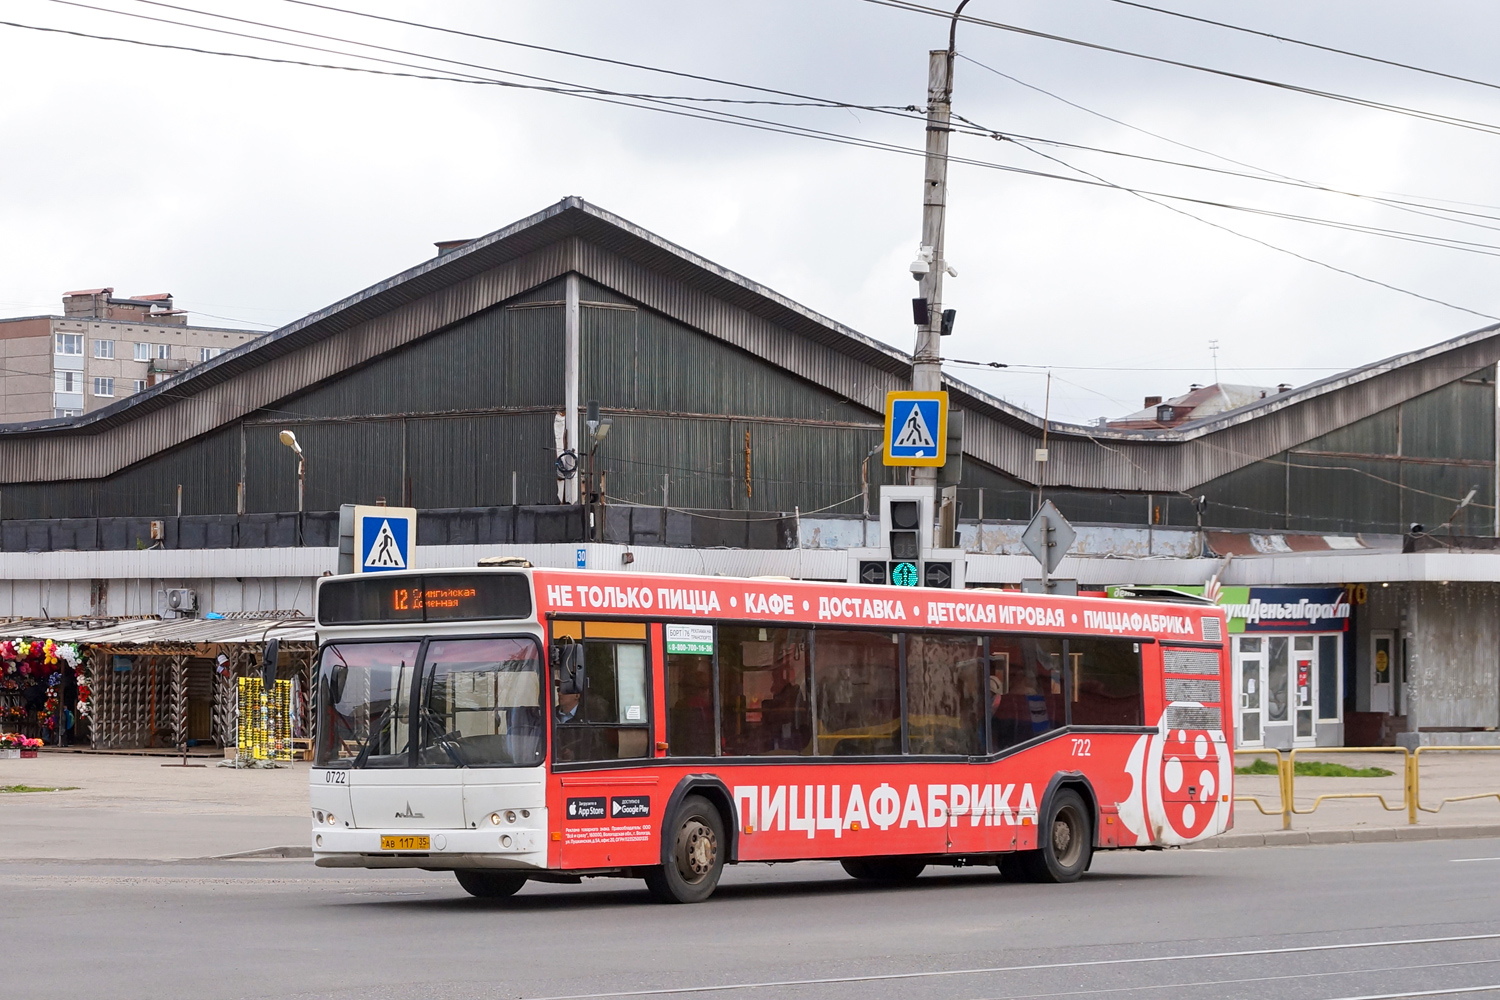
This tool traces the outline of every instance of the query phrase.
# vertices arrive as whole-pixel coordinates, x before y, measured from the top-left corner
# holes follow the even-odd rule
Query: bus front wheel
[[[1052,798],[1038,827],[1038,849],[1019,853],[1002,858],[1001,867],[1002,876],[1009,878],[1021,877],[1030,882],[1064,883],[1077,881],[1088,868],[1092,853],[1092,827],[1089,810],[1078,792],[1066,788],[1058,791]]]
[[[684,799],[663,831],[674,838],[665,864],[647,870],[645,880],[648,890],[659,903],[696,903],[707,899],[714,891],[722,875],[725,838],[722,820],[716,808],[704,797],[692,795]]]
[[[501,871],[471,869],[453,871],[462,889],[476,898],[501,898],[513,895],[523,887],[527,877],[517,873]]]

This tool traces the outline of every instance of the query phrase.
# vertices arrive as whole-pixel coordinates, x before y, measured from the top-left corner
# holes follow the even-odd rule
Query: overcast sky
[[[170,290],[199,323],[282,325],[431,256],[433,241],[478,236],[576,194],[880,340],[911,350],[909,273],[920,232],[921,159],[538,92],[237,60],[0,26],[0,316],[59,312],[62,291],[110,284],[122,295]],[[1482,314],[1500,316],[1500,175],[1496,134],[961,23],[953,110],[987,129],[1301,181],[1476,213],[1457,216],[1052,146],[1021,147],[980,136],[955,136],[953,155],[1078,177],[1070,165],[1122,186],[1485,245],[1464,251],[1180,201],[1174,204],[1240,236],[1121,191],[956,164],[950,172],[947,303],[959,312],[946,357],[1053,367],[1052,418],[1083,422],[1140,408],[1144,394],[1172,395],[1213,379],[1209,342],[1217,339],[1222,382],[1294,385],[1473,330],[1492,321],[1383,288],[1250,241],[1243,236]],[[365,11],[870,106],[924,104],[927,50],[946,45],[946,21],[857,0],[737,3],[463,0],[344,0]],[[972,0],[966,13],[1057,34],[1481,123],[1500,123],[1500,91],[1238,34],[1103,0]],[[1155,5],[1496,83],[1500,5],[1471,2],[1149,2]],[[267,36],[268,30],[183,12],[194,8],[584,85],[660,95],[755,97],[754,93],[311,9],[281,0],[178,0],[178,9],[131,0],[88,0],[95,6]],[[6,0],[0,19],[169,44],[378,68],[379,64],[39,0]],[[733,112],[919,149],[921,122],[864,110],[719,105]],[[1045,404],[1041,367],[988,372],[954,367],[953,374],[1039,413]],[[282,39],[350,51],[350,45],[279,33]]]

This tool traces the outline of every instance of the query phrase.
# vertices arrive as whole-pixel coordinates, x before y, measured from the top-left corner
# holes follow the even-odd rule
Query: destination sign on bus
[[[324,624],[358,624],[403,621],[427,621],[525,618],[531,615],[530,591],[526,578],[518,574],[435,574],[419,576],[368,577],[357,579],[330,581],[322,585],[319,595],[319,621]]]

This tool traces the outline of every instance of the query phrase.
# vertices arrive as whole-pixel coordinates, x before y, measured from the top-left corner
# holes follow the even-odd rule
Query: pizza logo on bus
[[[733,792],[740,823],[747,832],[804,831],[810,840],[825,830],[840,839],[845,831],[940,828],[960,825],[961,818],[967,817],[970,826],[1012,826],[1037,823],[1037,802],[1033,784],[907,784],[904,792],[884,781],[866,793],[862,785],[817,785],[735,786]]]
[[[1125,772],[1132,782],[1131,792],[1118,808],[1121,822],[1139,843],[1181,844],[1223,832],[1229,820],[1230,806],[1224,795],[1231,784],[1232,755],[1220,730],[1168,728],[1165,714],[1158,732],[1138,739],[1129,756]],[[1173,702],[1173,706],[1201,708],[1197,703]]]
[[[1213,818],[1218,796],[1217,755],[1211,757],[1210,752],[1214,749],[1211,736],[1206,730],[1170,730],[1161,752],[1160,779],[1165,817],[1176,833],[1186,839],[1195,838],[1204,832]]]

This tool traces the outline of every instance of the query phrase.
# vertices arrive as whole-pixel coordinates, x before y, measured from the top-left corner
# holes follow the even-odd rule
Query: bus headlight
[[[501,819],[499,812],[490,813],[489,820],[493,825],[500,825]]]
[[[517,819],[516,813],[513,811],[507,811],[505,814],[505,818],[508,823],[515,823]]]
[[[327,824],[332,825],[336,825],[336,818],[333,813],[329,813],[325,816]]]

